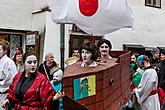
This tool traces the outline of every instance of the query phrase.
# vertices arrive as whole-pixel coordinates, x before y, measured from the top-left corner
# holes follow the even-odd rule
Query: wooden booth
[[[105,63],[101,63],[96,67],[89,68],[89,67],[85,68],[80,66],[81,62],[68,66],[64,71],[63,88],[65,92],[66,96],[63,98],[64,104],[64,110],[120,110],[121,106],[122,105],[126,103],[130,97],[129,95],[130,91],[129,87],[130,83],[129,75],[130,63],[130,52],[126,51],[112,51],[111,54],[114,58],[110,60]]]

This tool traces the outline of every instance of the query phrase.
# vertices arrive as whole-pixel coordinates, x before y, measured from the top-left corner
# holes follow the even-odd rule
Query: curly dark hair
[[[106,39],[102,39],[98,41],[97,46],[98,51],[98,55],[100,58],[100,54],[99,49],[101,45],[105,43],[106,44],[109,46],[110,51],[112,49],[112,45],[110,41]],[[110,53],[110,52],[109,50],[109,55]]]
[[[23,57],[23,63],[25,63],[25,61],[27,58],[27,57],[32,55],[36,56],[37,55],[33,52],[28,52],[24,54]]]
[[[95,61],[97,58],[97,49],[95,45],[90,43],[86,43],[82,45],[79,49],[80,56],[80,60],[82,60],[82,55],[81,57],[82,49],[84,49],[91,52],[92,53],[91,60]]]
[[[161,52],[164,56],[165,54],[165,50],[161,50]]]
[[[108,45],[111,51],[112,47],[112,45],[110,41],[106,39],[102,39],[98,41],[97,46],[98,48],[104,43]]]

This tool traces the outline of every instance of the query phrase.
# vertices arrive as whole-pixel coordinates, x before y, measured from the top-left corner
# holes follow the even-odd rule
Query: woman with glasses
[[[46,77],[46,76],[37,71],[37,67],[38,63],[36,56],[32,53],[26,53],[23,57],[23,61],[25,70],[24,71],[17,74],[13,79],[13,81],[9,88],[9,90],[7,96],[2,105],[2,107],[6,108],[7,106],[7,105],[14,109],[15,110],[49,110],[54,109],[56,110],[58,107],[58,99],[62,97],[63,97],[64,93],[59,92],[55,94],[53,89],[49,81]]]

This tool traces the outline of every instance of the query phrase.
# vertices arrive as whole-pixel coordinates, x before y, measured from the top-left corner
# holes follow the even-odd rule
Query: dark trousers
[[[163,104],[163,110],[165,110],[165,101]]]

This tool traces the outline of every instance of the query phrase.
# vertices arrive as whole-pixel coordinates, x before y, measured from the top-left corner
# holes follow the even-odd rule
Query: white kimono
[[[2,104],[2,103],[6,97],[7,93],[3,94],[1,94],[2,93],[8,90],[10,85],[12,82],[13,77],[17,74],[17,71],[16,66],[13,60],[8,57],[6,56],[8,55],[4,55],[0,60],[0,92],[1,92],[0,94],[0,110],[3,110],[2,106],[1,108]]]
[[[150,69],[146,69],[143,74],[142,77],[141,81],[138,87],[139,88],[137,88],[134,90],[139,104],[140,104],[141,108],[141,110],[160,110],[160,105],[159,100],[158,93],[154,94],[155,95],[150,95],[150,94],[152,90],[156,90],[157,89],[158,81],[157,73],[156,73],[155,69],[149,68]]]

